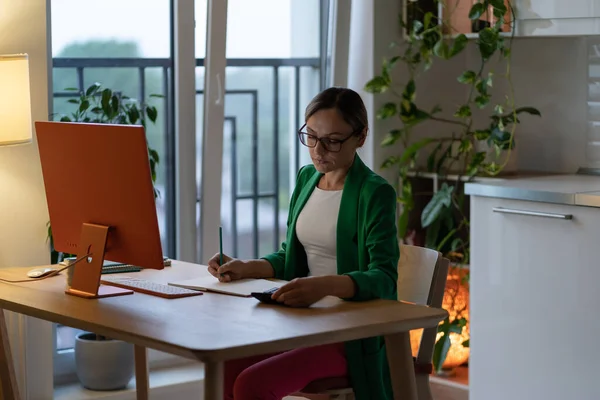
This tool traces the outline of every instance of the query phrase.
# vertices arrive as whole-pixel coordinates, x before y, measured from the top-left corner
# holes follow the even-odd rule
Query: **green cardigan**
[[[363,301],[379,298],[397,300],[397,266],[399,258],[399,250],[396,227],[396,193],[393,187],[367,167],[357,154],[345,180],[337,225],[337,274],[350,276],[355,281],[356,295],[347,301]],[[392,391],[383,336],[364,339],[345,343],[349,377],[357,400],[377,399],[382,400],[392,399]],[[303,247],[296,237],[296,222],[299,214],[322,176],[311,164],[301,168],[298,174],[296,186],[291,199],[288,220],[287,238],[279,251],[263,258],[270,262],[278,279],[290,280],[308,275],[307,257]]]

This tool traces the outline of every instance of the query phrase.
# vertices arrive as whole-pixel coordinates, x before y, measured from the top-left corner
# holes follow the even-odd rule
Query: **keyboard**
[[[194,296],[202,295],[203,293],[199,291],[187,289],[142,279],[123,276],[116,277],[110,276],[104,276],[101,280],[102,284],[114,286],[132,290],[136,292],[147,294],[170,299]]]

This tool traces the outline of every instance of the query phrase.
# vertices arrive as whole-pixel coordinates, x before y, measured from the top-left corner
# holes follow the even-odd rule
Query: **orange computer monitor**
[[[35,126],[51,226],[56,250],[81,256],[91,251],[93,257],[131,264],[144,268],[162,269],[164,265],[145,132],[142,126],[60,122],[38,122]],[[91,273],[89,268],[76,266],[72,286],[86,286],[85,292],[93,292],[99,284],[102,262]],[[97,228],[106,227],[106,238],[102,239],[102,230]],[[97,240],[106,240],[104,249]]]

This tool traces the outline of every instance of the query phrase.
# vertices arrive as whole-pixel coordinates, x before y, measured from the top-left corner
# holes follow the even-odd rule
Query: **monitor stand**
[[[77,257],[80,258],[91,253],[91,257],[85,258],[73,266],[73,277],[71,287],[66,290],[65,293],[76,296],[89,299],[93,299],[133,294],[132,290],[109,286],[100,284],[109,227],[95,224],[84,223],[82,227],[80,240],[77,252]]]

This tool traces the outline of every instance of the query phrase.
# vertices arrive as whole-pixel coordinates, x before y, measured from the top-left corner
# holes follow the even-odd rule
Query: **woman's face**
[[[302,130],[303,134],[302,139],[309,148],[309,152],[313,163],[318,171],[322,173],[326,173],[334,171],[341,168],[346,168],[353,163],[357,148],[363,145],[365,137],[364,132],[360,135],[353,131],[352,127],[341,117],[336,109],[324,109],[315,113],[306,121],[306,125]]]

